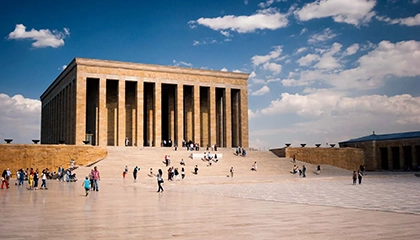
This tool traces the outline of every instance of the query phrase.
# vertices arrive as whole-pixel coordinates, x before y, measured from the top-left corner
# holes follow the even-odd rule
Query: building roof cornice
[[[172,66],[165,66],[149,64],[144,64],[128,62],[124,62],[107,60],[103,60],[83,58],[75,58],[76,65],[95,66],[99,67],[118,68],[136,70],[142,70],[146,71],[159,72],[176,73],[183,74],[200,75],[218,77],[229,78],[233,78],[245,80],[249,79],[249,73],[224,72],[220,71],[189,68],[184,68]]]

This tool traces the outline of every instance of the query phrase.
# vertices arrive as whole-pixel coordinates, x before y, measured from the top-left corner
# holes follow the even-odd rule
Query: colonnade
[[[245,106],[247,111],[247,99],[243,89],[210,85],[186,84],[174,81],[136,81],[121,79],[93,78],[81,78],[77,79],[80,86],[77,90],[78,109],[76,126],[86,126],[76,130],[76,143],[86,140],[86,135],[92,136],[91,144],[102,146],[123,146],[127,144],[131,146],[161,146],[164,141],[181,146],[183,141],[191,141],[204,146],[216,144],[221,147],[243,146],[242,131],[242,106]]]
[[[76,85],[74,80],[65,86],[62,86],[58,89],[57,94],[48,101],[43,103],[41,117],[41,143],[54,144],[58,143],[75,144],[75,118],[76,100],[75,102],[76,94]]]

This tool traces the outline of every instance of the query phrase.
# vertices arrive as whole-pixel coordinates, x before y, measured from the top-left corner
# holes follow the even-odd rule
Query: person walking
[[[34,179],[33,177],[34,183],[34,189],[37,190],[38,188],[39,175],[39,171],[37,168],[36,171],[34,173]]]
[[[8,175],[8,168],[7,170],[5,169],[2,174],[2,180],[1,189],[5,188],[4,187],[5,184],[6,186],[7,190],[9,187],[10,189],[9,184],[10,175]]]
[[[303,165],[302,170],[302,177],[306,178],[304,177],[306,177],[306,167],[307,166]]]
[[[184,167],[182,167],[181,171],[182,181],[185,177],[185,174]]]
[[[156,174],[158,186],[158,191],[156,192],[160,193],[158,192],[163,192],[164,190],[162,186],[162,182],[163,184],[164,182],[162,175],[162,170],[160,169],[159,168],[158,172],[157,176]]]
[[[353,185],[356,185],[357,175],[357,173],[354,169],[353,174]]]
[[[135,181],[137,178],[138,168],[137,165],[133,170],[133,177]]]
[[[233,177],[234,167],[231,167],[230,170],[230,176]]]
[[[98,182],[100,179],[100,175],[99,171],[98,171],[96,166],[95,165],[93,172],[93,177],[94,187],[96,191],[100,190],[98,188]]]
[[[90,181],[88,176],[86,176],[84,182],[83,181],[82,186],[84,186],[86,196],[88,196],[88,195],[90,188]]]
[[[125,179],[126,175],[128,172],[128,166],[125,166],[125,168],[123,172],[123,179]]]
[[[48,189],[46,183],[47,177],[47,173],[45,169],[42,171],[42,178],[41,176],[42,182],[40,189]]]
[[[362,183],[362,179],[363,175],[362,171],[359,170],[358,173],[358,181],[360,185]]]

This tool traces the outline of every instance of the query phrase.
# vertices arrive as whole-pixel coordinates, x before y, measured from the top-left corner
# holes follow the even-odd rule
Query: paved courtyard
[[[271,177],[245,178],[208,177],[196,178],[189,176],[183,181],[164,182],[165,193],[156,193],[157,188],[155,179],[143,179],[134,183],[132,179],[107,179],[100,181],[100,191],[92,193],[86,198],[81,182],[73,183],[48,181],[49,190],[29,191],[22,187],[13,186],[9,189],[0,190],[1,213],[0,232],[0,239],[56,239],[61,237],[65,239],[164,239],[168,238],[179,239],[353,239],[417,239],[419,234],[418,228],[420,223],[420,179],[411,174],[405,175],[369,176],[364,177],[362,185],[352,186],[350,177],[297,178],[293,176],[280,176],[277,180]]]

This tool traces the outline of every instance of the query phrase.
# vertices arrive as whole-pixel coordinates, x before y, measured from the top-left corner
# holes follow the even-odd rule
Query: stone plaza
[[[352,185],[350,175],[332,174],[327,171],[317,177],[310,175],[306,178],[299,178],[290,174],[277,176],[261,174],[252,176],[248,174],[232,178],[224,176],[194,176],[189,174],[184,181],[164,182],[164,193],[156,193],[156,178],[142,178],[135,182],[129,177],[124,180],[120,178],[102,179],[99,184],[99,192],[92,192],[86,198],[80,182],[72,183],[48,181],[48,190],[27,191],[24,187],[14,186],[7,190],[0,190],[2,220],[0,226],[0,239],[55,239],[59,238],[70,239],[206,239],[358,239],[416,239],[418,235],[420,193],[419,189],[420,179],[411,174],[401,174],[383,175],[374,174],[365,176],[361,185]]]

